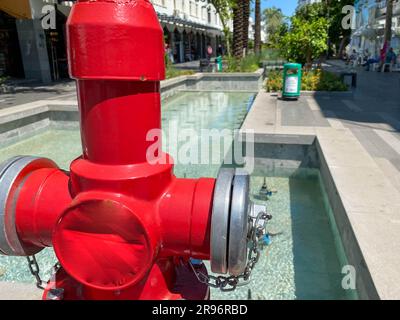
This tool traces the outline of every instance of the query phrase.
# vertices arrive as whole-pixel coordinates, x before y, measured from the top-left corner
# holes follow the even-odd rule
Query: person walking
[[[397,57],[397,56],[394,51],[392,47],[391,47],[386,55],[385,63],[390,64],[395,64]]]
[[[212,55],[213,53],[213,49],[211,45],[209,44],[207,44],[207,59],[210,60],[211,60]]]

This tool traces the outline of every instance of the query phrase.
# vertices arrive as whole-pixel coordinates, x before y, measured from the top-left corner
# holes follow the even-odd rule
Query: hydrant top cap
[[[164,53],[165,55],[163,32],[156,13],[151,3],[146,0],[125,1],[119,0],[101,1],[80,1],[73,6],[67,24],[68,54],[70,76],[77,79],[103,79],[145,81],[159,81],[165,79]]]

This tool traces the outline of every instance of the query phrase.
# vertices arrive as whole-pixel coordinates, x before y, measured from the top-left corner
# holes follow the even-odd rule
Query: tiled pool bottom
[[[272,243],[262,249],[260,259],[252,274],[251,283],[232,292],[222,292],[216,289],[211,290],[212,299],[231,299],[236,300],[252,299],[256,300],[303,299],[357,299],[357,293],[352,290],[343,290],[341,284],[344,276],[341,272],[343,266],[347,264],[338,232],[324,191],[321,185],[319,171],[314,169],[302,169],[290,177],[266,177],[267,187],[278,191],[266,201],[259,201],[257,196],[264,181],[264,177],[256,176],[251,176],[251,197],[254,202],[265,203],[273,218],[268,224],[267,231],[273,234],[279,234],[272,238]]]

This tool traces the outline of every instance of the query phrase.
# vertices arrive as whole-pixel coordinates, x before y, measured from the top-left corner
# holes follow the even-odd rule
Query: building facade
[[[36,80],[46,83],[62,78],[68,77],[68,71],[66,50],[65,43],[65,24],[73,2],[69,1],[43,0],[24,0],[20,1],[10,0],[1,0],[0,5],[0,76],[6,76]],[[42,18],[50,12],[50,7],[54,25],[44,29]]]
[[[350,45],[351,49],[354,49],[359,52],[362,52],[367,49],[374,55],[378,55],[380,50],[383,46],[386,17],[386,9],[387,5],[386,0],[358,0],[355,4],[355,22]],[[395,0],[393,12],[392,27],[392,34],[391,45],[398,53],[400,49],[400,0]]]
[[[255,37],[255,22],[252,16],[249,19],[249,39],[253,41],[254,41]],[[266,43],[268,39],[268,36],[266,32],[266,28],[265,21],[263,20],[261,20],[261,41],[262,43]]]
[[[47,0],[0,0],[0,76],[6,76],[36,80],[46,83],[68,77],[68,67],[65,36],[66,22],[72,6],[77,1]],[[221,21],[214,7],[204,0],[151,0],[158,15],[160,23],[164,31],[165,41],[168,45],[172,53],[174,62],[178,63],[195,60],[206,57],[208,44],[212,47],[215,54],[223,36]],[[43,25],[43,17],[48,14],[49,6],[55,9],[55,24],[46,29]]]
[[[208,45],[211,45],[215,54],[219,44],[222,44],[223,30],[221,21],[214,7],[206,1],[202,0],[151,0],[157,13],[162,27],[164,31],[165,41],[171,48],[174,62],[179,63],[205,58]]]

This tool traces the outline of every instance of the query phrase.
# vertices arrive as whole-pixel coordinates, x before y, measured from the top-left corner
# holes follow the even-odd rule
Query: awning
[[[30,2],[29,0],[1,0],[0,5],[0,10],[1,10],[14,17],[18,19],[31,19],[32,17]]]
[[[177,17],[171,16],[166,14],[162,14],[158,13],[158,17],[160,22],[163,23],[168,23],[173,24],[179,26],[198,29],[203,31],[212,30],[221,32],[221,30],[215,27],[211,27],[207,25],[202,24],[190,21]]]

